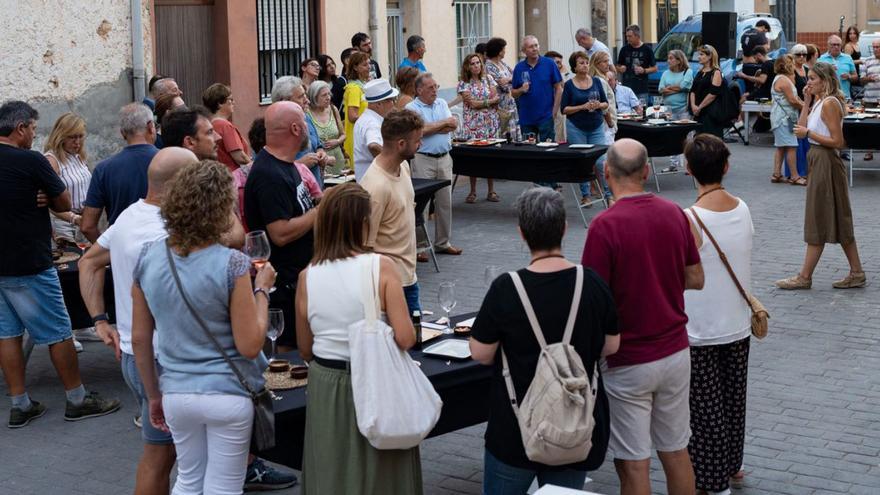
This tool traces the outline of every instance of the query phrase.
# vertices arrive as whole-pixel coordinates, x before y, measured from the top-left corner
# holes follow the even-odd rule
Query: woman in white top
[[[76,114],[68,112],[63,114],[57,119],[49,136],[44,146],[45,155],[55,171],[60,177],[70,192],[72,203],[71,211],[61,213],[52,212],[52,223],[56,236],[75,241],[80,226],[83,203],[87,194],[91,178],[91,173],[86,163],[86,154],[84,141],[86,134],[86,125],[84,120]]]
[[[841,244],[842,248],[850,266],[850,272],[846,277],[832,284],[834,288],[842,289],[864,287],[866,283],[866,277],[862,267],[854,234],[853,220],[849,197],[846,169],[837,151],[845,146],[842,123],[846,110],[835,67],[830,64],[817,61],[808,73],[808,83],[804,90],[804,104],[794,133],[800,138],[807,137],[811,145],[807,156],[809,176],[806,193],[804,231],[804,239],[807,244],[807,251],[801,270],[797,275],[776,282],[777,287],[790,290],[811,288],[813,272],[827,243]]]
[[[415,336],[398,273],[391,259],[369,252],[365,245],[370,219],[370,196],[360,185],[349,183],[330,188],[323,197],[315,224],[314,256],[309,267],[300,273],[296,297],[296,335],[300,356],[309,363],[308,404],[304,440],[302,494],[422,493],[421,467],[418,447],[406,450],[380,450],[373,448],[358,430],[352,395],[348,325],[364,319],[364,305],[370,303],[362,300],[361,281],[365,264],[378,263],[379,295],[383,315],[394,332],[394,341],[404,351],[415,345]]]
[[[725,191],[721,182],[728,169],[729,150],[720,138],[707,134],[699,134],[686,147],[687,170],[699,184],[697,202],[686,211],[699,250],[705,276],[705,285],[701,291],[685,291],[685,309],[688,317],[687,330],[691,348],[691,380],[690,384],[691,436],[689,450],[694,469],[698,493],[729,494],[730,484],[741,484],[745,426],[746,391],[750,334],[750,310],[737,288],[714,246],[697,220],[701,221],[722,249],[739,281],[747,291],[750,285],[753,226],[748,206],[741,200]]]

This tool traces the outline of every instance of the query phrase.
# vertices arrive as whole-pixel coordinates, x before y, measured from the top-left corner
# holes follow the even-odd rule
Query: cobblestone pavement
[[[804,252],[802,237],[804,188],[769,184],[773,150],[764,144],[748,146],[732,145],[732,164],[725,186],[750,204],[756,230],[753,258],[753,290],[771,311],[771,334],[764,342],[754,342],[751,351],[745,467],[747,475],[742,494],[879,494],[880,486],[880,310],[878,245],[880,241],[880,173],[856,172],[856,187],[851,190],[857,237],[871,286],[862,290],[835,291],[830,282],[847,274],[847,265],[839,247],[829,246],[814,276],[814,289],[803,292],[779,292],[771,282],[797,272]],[[79,360],[86,386],[123,399],[123,410],[107,417],[75,423],[62,421],[63,392],[44,350],[37,348],[29,364],[27,382],[31,395],[49,406],[48,414],[22,430],[0,429],[0,494],[114,494],[131,492],[141,444],[138,430],[132,425],[133,403],[111,354],[99,343],[88,343]],[[480,202],[466,205],[467,181],[460,181],[454,197],[454,243],[464,249],[463,257],[440,256],[441,273],[435,273],[427,263],[419,266],[423,306],[440,314],[436,299],[439,282],[456,281],[459,304],[455,312],[476,311],[486,289],[483,280],[484,266],[491,264],[508,271],[528,264],[528,253],[517,235],[512,202],[526,184],[513,182],[497,182],[501,203],[485,202],[485,180],[478,183]],[[421,452],[426,494],[481,492],[484,424],[424,441]],[[579,260],[586,233],[570,193],[566,189],[569,229],[563,246],[570,259]],[[686,207],[696,197],[689,178],[680,175],[661,177],[662,195]],[[585,489],[610,494],[619,490],[610,459],[591,478]],[[663,475],[655,458],[652,473],[655,493],[666,493]],[[586,210],[588,218],[597,215],[598,208]],[[2,404],[4,422],[8,402]],[[278,493],[300,493],[296,488]]]

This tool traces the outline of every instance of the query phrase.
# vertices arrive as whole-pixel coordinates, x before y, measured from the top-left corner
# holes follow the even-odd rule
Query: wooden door
[[[173,77],[184,94],[183,98],[188,105],[201,104],[201,93],[214,82],[214,51],[213,42],[214,0],[155,0],[155,7],[155,73]]]

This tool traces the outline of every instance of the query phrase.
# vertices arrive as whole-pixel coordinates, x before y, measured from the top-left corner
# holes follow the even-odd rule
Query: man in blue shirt
[[[409,67],[413,67],[417,69],[421,72],[428,72],[422,61],[426,50],[424,38],[418,35],[413,35],[408,38],[406,43],[408,54],[408,56],[401,61],[399,68]]]
[[[840,83],[841,89],[847,98],[851,97],[850,88],[850,80],[857,80],[857,74],[854,62],[850,55],[841,52],[842,42],[838,36],[833,35],[828,38],[828,52],[819,57],[818,61],[827,63],[833,65],[837,72]]]
[[[512,84],[512,94],[517,100],[517,106],[519,114],[519,123],[524,136],[533,132],[541,142],[555,139],[554,122],[554,116],[559,113],[560,103],[562,92],[562,78],[558,68],[553,60],[540,55],[540,48],[537,38],[531,34],[523,39],[521,47],[527,57],[515,65]]]
[[[415,81],[416,98],[405,107],[420,115],[424,122],[422,143],[412,161],[412,177],[434,179],[449,180],[453,178],[452,167],[453,163],[449,152],[451,148],[451,132],[455,131],[458,123],[451,113],[445,100],[437,97],[438,85],[431,74],[425,72],[418,75]],[[452,208],[451,195],[451,187],[445,187],[434,194],[435,215],[435,231],[434,250],[438,253],[454,255],[460,255],[462,250],[450,244]],[[427,255],[420,252],[417,256],[418,261],[427,262]]]
[[[148,182],[147,171],[150,163],[158,150],[154,145],[157,134],[153,114],[147,106],[141,103],[132,103],[123,107],[120,113],[120,131],[127,144],[123,150],[99,163],[94,170],[84,205],[81,223],[81,231],[91,243],[96,242],[99,235],[98,224],[102,212],[106,211],[108,222],[111,226],[120,213],[132,204],[146,196]]]

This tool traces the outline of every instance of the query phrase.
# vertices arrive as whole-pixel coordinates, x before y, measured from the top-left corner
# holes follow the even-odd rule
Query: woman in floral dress
[[[462,98],[464,104],[462,133],[472,139],[488,139],[497,138],[499,134],[499,118],[497,108],[500,99],[496,91],[496,84],[485,72],[482,57],[475,52],[466,56],[463,62],[460,80],[458,84],[457,91]],[[494,190],[494,179],[487,179],[488,187],[487,201],[497,202],[501,199]],[[476,199],[476,177],[470,177],[470,192],[466,199],[466,203],[474,203]]]
[[[504,138],[506,133],[511,141],[521,141],[521,134],[518,119],[518,113],[515,100],[511,94],[512,86],[512,69],[503,61],[507,42],[501,38],[491,38],[486,45],[486,55],[485,68],[488,75],[496,84],[500,99],[497,109],[499,117],[500,127],[499,134]]]

